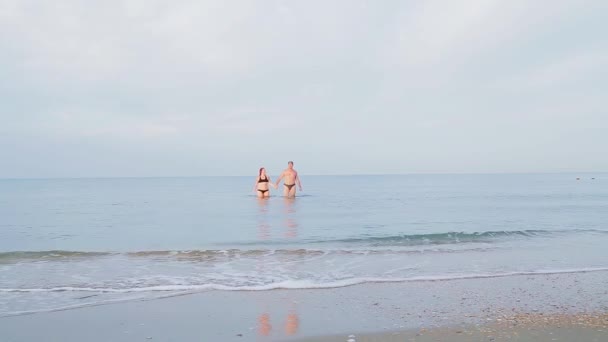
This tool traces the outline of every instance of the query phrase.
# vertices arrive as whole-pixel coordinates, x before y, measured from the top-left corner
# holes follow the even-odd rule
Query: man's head
[[[291,169],[293,168],[293,161],[289,161],[288,164],[288,168]]]

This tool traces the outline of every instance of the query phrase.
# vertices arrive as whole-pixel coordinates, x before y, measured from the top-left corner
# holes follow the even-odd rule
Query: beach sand
[[[35,341],[277,341],[285,340],[308,341],[465,341],[491,341],[510,340],[533,341],[608,341],[608,272],[596,272],[517,276],[439,281],[428,281],[397,283],[371,283],[332,289],[252,291],[212,291],[144,301],[135,301],[0,318],[0,342]]]
[[[517,314],[496,319],[495,322],[457,327],[443,327],[427,329],[412,329],[400,331],[366,334],[357,334],[328,336],[302,339],[302,341],[315,342],[337,342],[341,341],[360,342],[369,342],[373,341],[380,342],[415,341],[419,342],[450,341],[458,342],[473,341],[593,341],[601,342],[608,341],[608,314],[535,314]]]

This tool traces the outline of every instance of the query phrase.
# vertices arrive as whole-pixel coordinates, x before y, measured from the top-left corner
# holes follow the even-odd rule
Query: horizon
[[[608,174],[608,171],[591,172],[587,171],[579,172],[567,171],[565,172],[475,172],[451,173],[447,172],[443,173],[438,172],[434,173],[403,173],[383,174],[379,173],[373,174],[314,174],[298,173],[305,177],[348,177],[371,176],[434,176],[451,175],[455,176],[478,175],[561,175],[599,175]],[[0,180],[67,180],[90,179],[141,179],[186,178],[244,178],[246,177],[255,178],[255,175],[199,175],[181,176],[178,175],[174,176],[90,176],[58,177],[12,177],[0,178]],[[272,178],[276,175],[269,173]]]

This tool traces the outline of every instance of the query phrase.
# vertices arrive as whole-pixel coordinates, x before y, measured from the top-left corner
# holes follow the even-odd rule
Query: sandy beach
[[[455,327],[411,329],[403,331],[388,332],[356,335],[352,334],[347,336],[340,335],[301,339],[302,341],[317,342],[329,342],[350,341],[369,342],[373,341],[382,342],[413,341],[421,342],[442,341],[453,341],[457,342],[474,341],[599,341],[605,341],[608,336],[608,314],[550,314],[534,313],[532,314],[516,314],[509,316],[503,316],[490,323]]]
[[[580,341],[608,340],[608,272],[595,272],[436,281],[397,283],[374,283],[334,289],[314,290],[231,291],[210,291],[154,300],[125,302],[66,310],[0,318],[0,329],[3,342],[34,341],[276,341],[286,340],[309,341],[432,341],[441,340],[468,341],[528,340],[533,341],[571,340],[574,335]]]

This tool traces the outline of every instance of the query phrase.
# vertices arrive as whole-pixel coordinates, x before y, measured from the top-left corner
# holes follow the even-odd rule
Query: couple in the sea
[[[260,168],[254,186],[254,190],[258,198],[265,198],[270,196],[269,184],[271,184],[276,190],[281,180],[284,180],[283,187],[283,195],[286,197],[295,197],[296,193],[296,183],[300,191],[302,191],[301,183],[297,172],[293,167],[293,161],[289,161],[288,166],[280,175],[275,184],[272,182],[264,167]]]

